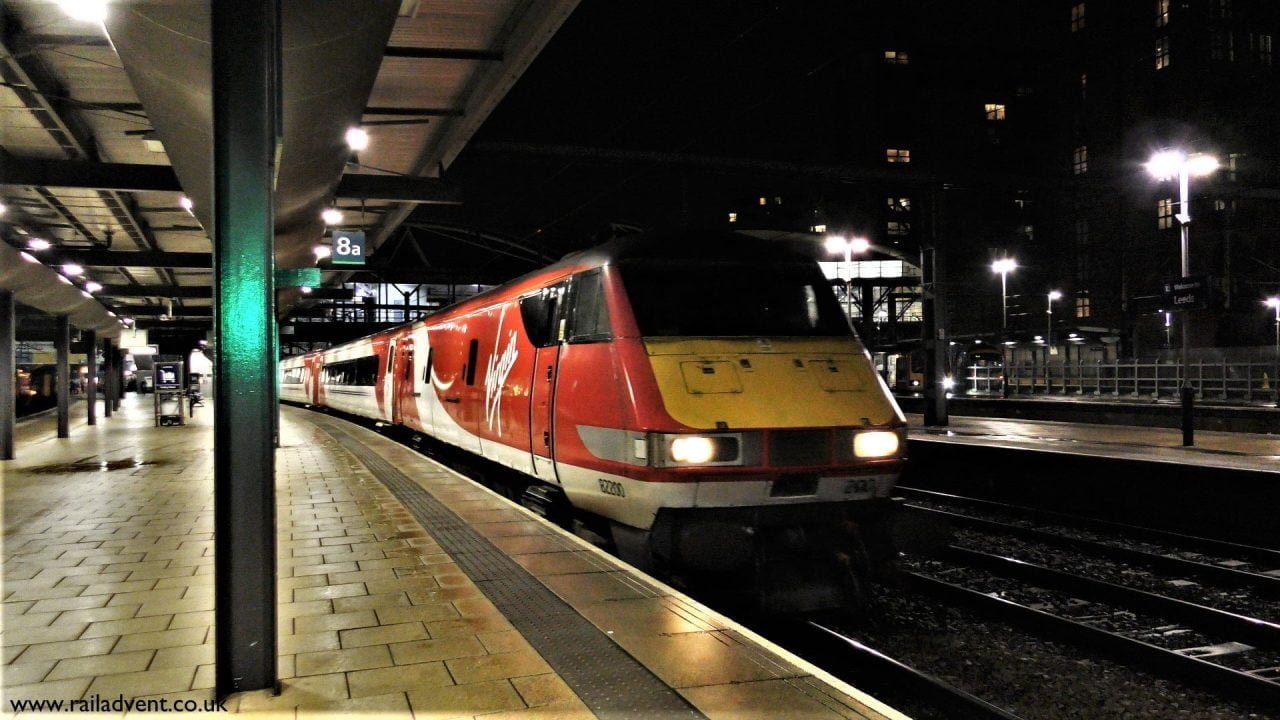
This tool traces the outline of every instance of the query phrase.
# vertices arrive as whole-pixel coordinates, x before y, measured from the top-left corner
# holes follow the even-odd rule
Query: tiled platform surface
[[[952,415],[945,428],[923,427],[922,415],[907,414],[911,438],[931,441],[1002,446],[1097,456],[1280,473],[1280,435],[1206,431],[1195,431],[1195,447],[1183,448],[1180,429],[985,418]]]
[[[98,696],[209,698],[213,680],[210,409],[198,410],[194,425],[153,429],[146,402],[130,399],[123,412],[95,428],[79,427],[70,440],[40,439],[18,445],[18,459],[1,465],[4,475],[4,698],[16,697],[69,699]],[[232,696],[231,710],[288,717],[356,711],[393,717],[588,718],[593,714],[383,485],[314,423],[308,411],[284,408],[278,466],[280,561],[279,588],[281,696],[260,692]],[[726,619],[632,571],[493,494],[376,434],[352,427],[347,431],[372,447],[460,515],[708,717],[881,718],[899,714],[758,640]],[[77,468],[54,468],[76,460]]]

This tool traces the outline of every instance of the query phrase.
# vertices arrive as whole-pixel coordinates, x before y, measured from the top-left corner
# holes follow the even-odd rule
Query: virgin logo
[[[486,421],[490,431],[495,431],[500,436],[502,432],[500,410],[502,398],[502,389],[518,358],[517,341],[517,333],[513,330],[509,331],[509,339],[506,347],[500,355],[496,352],[501,336],[501,319],[500,319],[498,336],[495,340],[495,351],[487,360],[485,383],[485,401]]]

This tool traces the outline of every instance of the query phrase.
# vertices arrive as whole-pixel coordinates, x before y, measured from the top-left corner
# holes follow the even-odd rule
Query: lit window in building
[[[827,230],[827,226],[824,224],[818,224],[811,227],[811,232],[818,233],[825,233]]]
[[[890,163],[910,163],[910,149],[887,148],[886,151],[886,161]]]
[[[730,212],[728,215],[728,222],[732,223],[736,222],[738,215],[734,212]]]
[[[1169,0],[1156,0],[1156,27],[1163,27],[1167,25],[1169,21],[1169,8],[1170,4]]]
[[[1172,227],[1173,221],[1173,200],[1170,198],[1162,198],[1157,201],[1157,207],[1158,229],[1168,229]]]
[[[1006,119],[1006,106],[1003,104],[998,104],[986,103],[985,108],[986,120],[999,120],[1001,121]]]
[[[1074,32],[1080,31],[1086,27],[1085,18],[1085,3],[1081,3],[1074,5],[1071,9],[1071,31]]]
[[[884,58],[887,63],[892,64],[905,65],[909,63],[908,53],[903,51],[887,50],[884,53]]]
[[[1226,210],[1227,206],[1227,201],[1220,199],[1216,199],[1214,203],[1214,209],[1217,211],[1221,211]]]
[[[782,198],[780,197],[775,197],[774,199],[774,203],[780,205],[782,204]]]
[[[1077,318],[1089,318],[1091,315],[1090,299],[1087,297],[1077,297],[1075,301],[1076,306],[1075,309]]]
[[[886,197],[888,209],[892,212],[909,212],[911,209],[911,199],[908,197]]]
[[[767,198],[765,197],[760,197],[758,201],[759,205],[763,206],[767,205]]]
[[[910,233],[910,223],[897,221],[889,221],[887,224],[887,234],[891,236],[904,236]]]
[[[1088,165],[1088,161],[1087,146],[1082,145],[1075,148],[1072,155],[1072,173],[1078,175],[1087,173]]]
[[[1156,41],[1155,56],[1156,69],[1159,70],[1169,66],[1170,62],[1169,38],[1161,38]]]

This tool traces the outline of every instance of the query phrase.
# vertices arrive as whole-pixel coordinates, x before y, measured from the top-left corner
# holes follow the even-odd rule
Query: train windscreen
[[[693,261],[680,263],[632,261],[620,264],[619,268],[641,335],[649,337],[687,336],[713,337],[788,336],[846,336],[852,333],[828,284],[816,265],[798,263],[780,264]]]

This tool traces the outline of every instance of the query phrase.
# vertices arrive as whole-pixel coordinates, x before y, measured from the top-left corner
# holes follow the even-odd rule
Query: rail
[[[1094,362],[1021,363],[1010,365],[1007,377],[1010,395],[1079,396],[1126,398],[1176,399],[1183,381],[1183,369],[1180,363],[1114,360]],[[1218,361],[1197,360],[1188,365],[1187,379],[1197,392],[1197,398],[1231,402],[1280,402],[1280,360]],[[971,395],[1003,394],[1006,376],[1002,365],[973,365],[966,368],[964,392]]]

